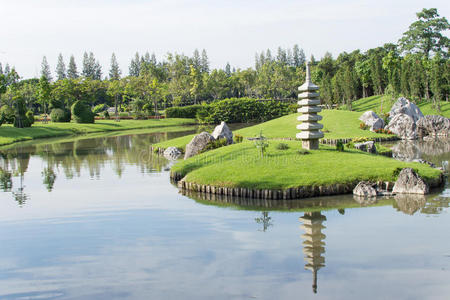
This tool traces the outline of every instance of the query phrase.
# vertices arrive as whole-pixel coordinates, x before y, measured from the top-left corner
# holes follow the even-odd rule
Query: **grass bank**
[[[338,152],[332,147],[321,145],[319,150],[312,150],[310,154],[302,155],[297,152],[302,147],[299,141],[286,141],[290,148],[286,150],[277,150],[276,145],[280,142],[270,141],[265,158],[261,158],[259,152],[251,142],[245,142],[209,151],[180,162],[172,167],[172,172],[185,177],[185,181],[197,184],[221,187],[259,189],[284,189],[308,186],[325,186],[335,184],[353,184],[363,180],[391,182],[395,181],[394,171],[398,168],[411,167],[417,169],[420,175],[426,180],[432,181],[440,176],[440,171],[423,164],[415,163],[406,163],[382,156],[365,153],[355,150],[351,150],[343,152]]]
[[[6,145],[18,142],[46,138],[50,138],[85,134],[102,133],[110,133],[116,131],[143,129],[151,129],[167,127],[191,125],[197,123],[192,119],[174,119],[148,120],[122,120],[119,122],[112,120],[100,120],[93,124],[63,123],[55,123],[49,122],[48,124],[36,123],[31,128],[16,128],[11,125],[4,125],[0,127],[0,145]]]
[[[343,139],[363,137],[370,138],[390,137],[394,135],[391,135],[374,133],[368,130],[363,130],[359,128],[361,122],[358,118],[362,115],[358,112],[338,110],[323,110],[320,114],[324,118],[321,122],[324,126],[324,139]],[[262,131],[264,136],[271,139],[281,139],[286,138],[295,139],[295,135],[300,131],[295,126],[300,123],[297,119],[299,114],[295,113],[253,126],[234,131],[234,134],[239,134],[245,137],[256,137]],[[190,142],[194,135],[190,135],[159,143],[154,145],[154,147],[165,148],[172,146],[184,149],[185,145]]]
[[[382,106],[384,113],[388,113],[396,100],[392,100],[389,96],[379,95],[369,97],[360,99],[352,103],[352,107],[353,111],[360,112],[364,112],[370,110],[374,111],[379,114]],[[441,115],[450,118],[450,102],[441,102],[441,111],[439,112],[432,107],[432,103],[428,102],[417,103],[417,105],[420,109],[424,115]]]

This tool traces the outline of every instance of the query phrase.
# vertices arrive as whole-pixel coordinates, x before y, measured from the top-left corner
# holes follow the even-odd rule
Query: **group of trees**
[[[49,113],[53,107],[68,110],[77,100],[93,107],[100,104],[116,106],[117,110],[144,113],[154,113],[163,107],[193,104],[227,98],[296,99],[296,88],[303,83],[305,76],[305,54],[297,44],[291,49],[278,48],[276,55],[267,50],[256,54],[254,68],[236,69],[227,64],[223,69],[211,69],[206,51],[195,50],[191,57],[170,52],[165,60],[157,60],[155,55],[137,53],[131,60],[127,77],[119,66],[113,53],[107,74],[92,53],[84,53],[80,71],[72,55],[66,67],[63,55],[59,55],[54,78],[46,58],[42,59],[41,78],[21,80],[15,69],[6,64],[4,69],[0,63],[0,83],[1,105],[13,108],[16,102],[20,100],[35,113]],[[327,104],[345,104],[351,109],[352,100],[376,94],[402,95],[416,101],[433,101],[438,109],[440,100],[448,101],[450,86],[449,39],[442,33],[450,28],[448,21],[439,16],[436,9],[425,9],[417,14],[418,20],[412,24],[396,44],[392,43],[363,52],[358,49],[350,53],[343,52],[335,58],[328,52],[318,61],[311,55],[313,81],[321,87],[321,98]]]

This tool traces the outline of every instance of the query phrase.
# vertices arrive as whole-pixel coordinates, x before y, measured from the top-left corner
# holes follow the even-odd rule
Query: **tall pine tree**
[[[60,80],[65,79],[66,77],[66,67],[63,58],[62,54],[60,53],[58,57],[58,60],[56,70],[57,79]]]
[[[74,79],[78,78],[79,75],[78,74],[77,68],[74,56],[72,54],[69,61],[69,63],[67,73],[67,77],[70,79]]]
[[[113,53],[111,57],[111,64],[109,74],[109,78],[113,80],[117,80],[120,79],[121,71],[117,62],[117,60],[115,54]]]
[[[48,81],[52,81],[52,77],[50,69],[50,67],[47,61],[46,56],[44,56],[41,65],[41,76],[45,76],[46,77]]]

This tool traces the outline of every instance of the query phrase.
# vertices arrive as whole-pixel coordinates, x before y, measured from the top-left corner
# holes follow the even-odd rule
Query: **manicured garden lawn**
[[[153,119],[149,120],[121,120],[120,122],[116,122],[113,120],[99,120],[92,124],[62,123],[55,123],[49,122],[48,124],[36,123],[30,128],[16,128],[11,125],[4,124],[0,128],[0,145],[5,145],[21,141],[34,140],[32,139],[57,137],[81,134],[108,132],[127,130],[153,128],[157,128],[190,125],[197,123],[192,119],[173,119],[165,119],[157,120]]]
[[[270,141],[265,157],[261,158],[258,150],[251,141],[245,142],[224,147],[203,153],[180,162],[172,167],[172,171],[186,176],[185,181],[199,184],[229,187],[238,187],[258,189],[284,189],[293,187],[317,185],[326,185],[336,183],[352,183],[364,180],[379,181],[395,181],[393,173],[396,168],[411,167],[417,169],[423,178],[428,179],[440,176],[440,171],[419,163],[406,163],[382,156],[369,154],[354,150],[342,152],[338,152],[332,147],[321,145],[319,150],[309,151],[312,153],[305,155],[297,154],[302,145],[297,141],[286,141],[290,148],[286,150],[279,150],[275,148],[279,141]]]
[[[381,102],[383,105],[383,112],[388,113],[395,102],[395,100],[391,100],[389,96],[376,95],[369,97],[360,99],[352,103],[352,107],[353,111],[362,112],[372,110],[379,114],[381,107]],[[428,102],[423,102],[417,104],[420,109],[424,115],[441,115],[450,118],[450,102],[444,102],[444,101],[440,103],[441,107],[441,113],[437,112],[432,106],[432,103]]]

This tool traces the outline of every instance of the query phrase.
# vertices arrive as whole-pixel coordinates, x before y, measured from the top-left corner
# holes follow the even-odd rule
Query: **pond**
[[[442,299],[450,295],[450,218],[449,213],[450,191],[448,186],[425,197],[384,199],[369,203],[359,203],[350,195],[291,201],[267,201],[218,197],[211,199],[199,194],[182,195],[169,179],[170,161],[151,153],[150,144],[173,137],[176,133],[152,133],[61,142],[25,144],[0,150],[0,299],[319,299]],[[438,164],[449,158],[448,145],[443,143],[447,150],[425,153],[427,147],[411,146],[422,149],[419,156]]]

